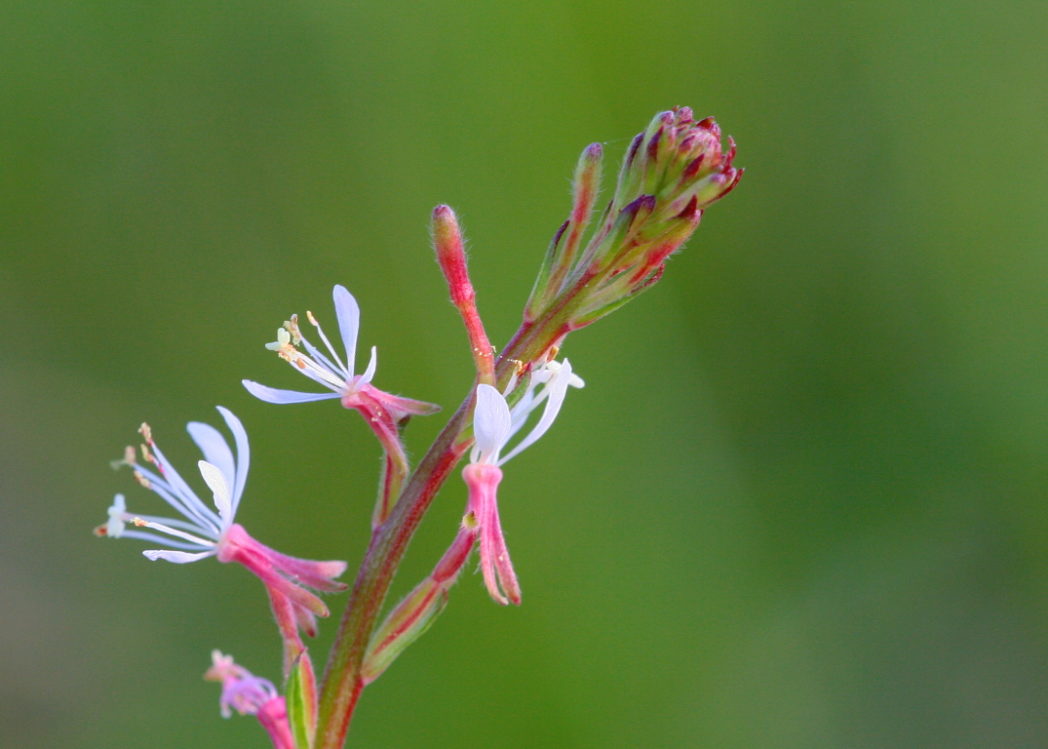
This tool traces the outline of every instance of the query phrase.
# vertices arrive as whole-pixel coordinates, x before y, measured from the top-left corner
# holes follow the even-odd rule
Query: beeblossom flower
[[[292,315],[277,332],[277,341],[265,344],[304,375],[332,391],[317,393],[272,388],[250,380],[243,380],[243,384],[252,395],[264,401],[277,404],[298,403],[339,398],[345,407],[369,412],[364,417],[374,416],[379,411],[386,413],[395,425],[411,415],[428,415],[440,409],[435,405],[386,393],[371,385],[377,366],[377,349],[373,345],[369,362],[363,373],[357,374],[355,370],[355,353],[358,335],[360,313],[358,304],[350,292],[342,284],[333,287],[333,300],[340,334],[346,354],[344,360],[338,353],[312,313],[307,311],[307,317],[327,351],[326,355],[302,334],[297,315]]]
[[[269,680],[255,676],[247,669],[235,663],[232,655],[224,655],[217,649],[212,651],[212,666],[205,672],[204,679],[221,683],[220,710],[223,718],[230,718],[234,709],[241,715],[256,714],[265,703],[279,696],[276,688]]]
[[[379,526],[388,516],[401,482],[408,472],[408,461],[400,436],[400,429],[411,416],[432,414],[440,409],[436,405],[390,394],[371,385],[377,365],[376,349],[372,346],[370,362],[363,373],[355,374],[355,354],[359,325],[359,306],[346,287],[337,284],[333,289],[333,300],[345,353],[345,360],[338,353],[312,313],[307,311],[307,318],[316,330],[327,352],[323,352],[302,335],[297,315],[292,315],[277,332],[277,341],[265,344],[296,369],[331,392],[314,393],[271,388],[250,380],[242,381],[247,390],[259,399],[270,403],[283,404],[332,399],[339,399],[344,407],[358,411],[381,444],[386,454],[386,469],[372,519],[373,528]]]
[[[133,538],[169,547],[143,551],[147,559],[183,564],[214,556],[221,562],[239,562],[259,578],[269,591],[278,624],[286,637],[298,638],[296,626],[311,634],[315,632],[315,616],[328,616],[327,606],[304,586],[327,592],[344,590],[347,586],[334,580],[345,571],[346,563],[341,561],[314,561],[283,555],[253,539],[234,519],[245,487],[250,457],[247,435],[239,419],[226,408],[217,407],[234,438],[236,454],[219,431],[207,424],[192,421],[186,429],[203,454],[198,466],[201,476],[213,495],[214,509],[205,504],[169,462],[153,440],[151,428],[144,424],[139,430],[145,440],[140,449],[141,463],[135,450],[129,447],[119,464],[131,467],[138,482],[164,500],[180,517],[165,517],[128,512],[123,494],[117,494],[108,512],[108,521],[95,529],[96,535],[112,538]]]
[[[502,393],[488,384],[478,385],[473,427],[475,442],[471,450],[471,461],[463,470],[463,477],[469,490],[468,511],[472,513],[479,527],[481,568],[486,586],[492,598],[499,603],[521,603],[521,592],[501,528],[497,500],[497,488],[502,478],[501,466],[538,440],[551,426],[560,410],[569,387],[583,388],[584,381],[573,373],[569,360],[561,362],[551,361],[533,370],[525,391],[511,408]],[[503,455],[509,443],[528,421],[529,414],[543,406],[541,416],[529,433]]]
[[[269,735],[276,749],[295,749],[295,742],[288,723],[285,699],[280,696],[272,682],[254,675],[245,668],[235,663],[232,656],[223,654],[218,650],[212,650],[212,666],[204,674],[204,679],[221,683],[220,710],[223,718],[229,718],[234,710],[241,715],[255,715]]]

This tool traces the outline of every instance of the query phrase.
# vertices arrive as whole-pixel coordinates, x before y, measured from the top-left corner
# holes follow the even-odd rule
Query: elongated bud
[[[462,234],[454,212],[448,205],[437,205],[432,214],[432,237],[438,263],[447,281],[452,302],[459,311],[466,328],[479,380],[486,383],[494,382],[494,353],[476,307],[474,289],[469,276]]]
[[[402,600],[375,634],[370,644],[361,668],[361,677],[365,684],[369,684],[379,677],[405,649],[422,635],[446,606],[448,595],[447,589],[431,578],[427,578]]]
[[[576,168],[573,184],[573,196],[574,200],[572,220],[579,223],[584,222],[592,207],[601,178],[601,167],[603,156],[603,146],[599,143],[592,143],[583,150]]]
[[[590,222],[593,207],[599,189],[603,156],[603,146],[599,143],[592,143],[583,150],[576,167],[573,183],[573,200],[571,214],[554,236],[542,265],[525,309],[524,321],[533,321],[536,312],[562,291],[565,279],[570,276],[576,261],[582,238]]]
[[[367,649],[361,671],[361,676],[365,684],[370,683],[379,677],[400,654],[424,633],[445,607],[448,599],[448,592],[468,559],[477,537],[477,523],[470,512],[463,520],[463,524],[451,545],[436,565],[433,572],[402,600],[373,635]]]
[[[475,294],[468,272],[462,234],[454,211],[448,205],[438,205],[432,212],[432,236],[438,262],[448,283],[451,298],[456,307],[473,302]]]
[[[573,204],[569,224],[570,228],[555,270],[552,274],[550,282],[550,291],[554,294],[560,291],[564,279],[572,268],[583,234],[588,226],[600,183],[603,148],[600,143],[593,143],[586,148],[581,155],[576,168],[573,184]]]
[[[550,279],[555,265],[562,255],[562,248],[565,237],[571,226],[571,219],[564,222],[555,233],[549,244],[537,277],[534,284],[523,314],[524,321],[529,323],[535,320],[539,313],[556,293],[556,288],[552,286]]]

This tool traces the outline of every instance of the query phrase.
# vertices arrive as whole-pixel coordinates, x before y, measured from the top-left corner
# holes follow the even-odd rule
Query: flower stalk
[[[612,312],[661,279],[667,258],[681,247],[697,227],[704,209],[734,188],[743,172],[733,166],[734,143],[726,153],[721,151],[720,132],[712,118],[696,122],[688,108],[658,114],[645,132],[635,138],[625,158],[614,196],[604,212],[601,223],[580,255],[577,251],[596,196],[602,150],[596,143],[586,148],[577,167],[572,212],[554,238],[525,309],[521,326],[496,358],[492,385],[498,390],[532,369],[536,362],[550,360],[568,334]],[[341,621],[322,681],[317,742],[318,749],[339,749],[343,744],[354,707],[367,681],[363,670],[368,644],[396,570],[417,527],[443,483],[472,444],[468,421],[477,396],[474,389],[458,408],[406,482],[400,496],[385,522],[376,527]],[[449,222],[453,214],[438,207],[434,220]],[[450,289],[462,277],[444,270]],[[453,267],[465,274],[465,263]]]
[[[610,313],[661,280],[668,260],[692,236],[706,208],[734,188],[743,172],[733,166],[734,142],[722,150],[720,130],[711,118],[696,121],[688,108],[659,113],[628,147],[611,199],[597,215],[603,155],[600,143],[585,147],[575,169],[570,213],[551,241],[517,329],[499,355],[491,345],[476,304],[461,228],[452,208],[439,204],[430,216],[433,247],[453,303],[464,324],[477,375],[471,389],[412,471],[401,433],[411,416],[433,414],[438,406],[382,391],[372,384],[377,366],[376,348],[363,372],[355,370],[360,310],[347,288],[336,284],[332,295],[343,352],[334,346],[311,311],[305,315],[322,345],[316,346],[303,335],[297,315],[290,316],[267,347],[323,389],[322,393],[277,389],[244,379],[245,389],[268,403],[287,404],[333,399],[361,415],[383,449],[383,461],[368,547],[356,576],[319,684],[301,633],[316,634],[316,619],[329,614],[318,594],[342,591],[346,562],[309,560],[284,555],[252,538],[234,519],[244,488],[248,464],[248,441],[241,423],[227,409],[219,409],[234,437],[235,453],[217,429],[192,423],[188,431],[204,455],[197,468],[214,498],[214,510],[201,500],[162,455],[144,424],[141,456],[130,448],[120,464],[131,467],[138,482],[161,497],[180,517],[170,518],[132,514],[118,494],[98,535],[135,538],[167,546],[143,552],[148,558],[182,564],[210,557],[244,566],[264,583],[283,644],[284,696],[216,650],[207,677],[222,683],[221,709],[256,716],[277,749],[341,749],[362,690],[381,675],[439,616],[459,575],[477,547],[484,585],[497,604],[521,604],[521,587],[502,528],[497,495],[505,464],[544,435],[557,417],[569,389],[584,387],[568,360],[556,361],[568,335]],[[382,610],[400,563],[425,514],[453,470],[468,455],[462,474],[468,495],[464,517],[452,541],[429,574],[382,619]]]

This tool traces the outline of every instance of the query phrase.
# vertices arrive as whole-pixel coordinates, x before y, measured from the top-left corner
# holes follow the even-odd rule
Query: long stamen
[[[145,520],[142,517],[136,516],[129,518],[129,522],[137,527],[144,527],[159,531],[177,538],[181,538],[192,543],[198,544],[203,547],[214,547],[216,544],[214,540],[209,540],[164,524]]]
[[[221,527],[221,519],[199,499],[177,471],[171,466],[162,452],[152,440],[151,429],[144,423],[139,430],[147,440],[141,447],[143,458],[157,469],[156,474],[133,460],[133,454],[128,451],[129,464],[134,472],[134,478],[144,487],[154,492],[181,514],[197,523],[201,529],[210,529],[217,534]]]
[[[314,327],[336,363],[346,372],[347,376],[353,376],[350,368],[342,362],[328,338],[322,329],[319,323],[311,311],[307,310],[307,318]]]
[[[298,323],[298,315],[292,315],[277,332],[277,341],[267,344],[267,348],[274,351],[283,359],[295,367],[309,378],[338,392],[342,390],[348,374],[336,354],[334,363],[302,335]],[[305,354],[297,348],[300,344],[307,350]],[[320,332],[330,350],[330,342]]]
[[[125,512],[119,515],[124,522],[133,522],[136,518],[151,523],[168,526],[189,532],[202,532],[202,535],[211,536],[209,530],[189,522],[173,518],[169,518],[158,516],[144,515]]]
[[[201,503],[188,501],[187,497],[166,481],[141,466],[137,464],[133,466],[135,479],[144,487],[152,491],[166,501],[174,509],[196,523],[197,527],[210,529],[216,534],[220,531],[221,519]],[[184,491],[189,491],[187,485]]]
[[[320,384],[339,392],[344,388],[344,381],[340,373],[335,372],[334,365],[327,366],[325,361],[318,361],[319,352],[314,349],[310,353],[314,356],[309,356],[289,345],[277,353],[306,376]],[[305,339],[300,340],[306,347],[312,348]]]
[[[206,549],[199,544],[186,542],[174,539],[169,536],[159,534],[151,532],[132,530],[126,530],[120,536],[120,538],[134,539],[162,545],[168,550],[179,550],[193,552],[199,552]]]

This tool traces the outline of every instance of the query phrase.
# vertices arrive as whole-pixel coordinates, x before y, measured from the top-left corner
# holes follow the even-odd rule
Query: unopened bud
[[[493,350],[476,307],[474,290],[469,276],[462,234],[454,212],[448,205],[439,205],[433,210],[431,227],[434,247],[438,262],[447,281],[451,300],[461,315],[470,341],[472,353],[480,382],[491,382],[494,377]]]
[[[445,606],[448,598],[447,588],[428,577],[418,586],[398,605],[374,634],[368,646],[361,669],[361,677],[366,685],[379,677],[404,650],[422,635]]]
[[[581,155],[575,172],[573,184],[573,204],[571,220],[576,227],[582,227],[587,221],[594,202],[601,178],[601,167],[603,156],[603,147],[598,143],[593,143],[586,148]]]
[[[438,261],[448,283],[452,301],[457,306],[473,298],[475,294],[468,273],[462,235],[455,212],[447,205],[438,205],[434,210],[432,216],[432,231],[434,247]]]
[[[600,224],[581,253],[574,254],[580,233],[578,215],[591,209],[597,187],[590,175],[596,176],[597,148],[591,145],[577,165],[571,218],[554,239],[524,314],[526,323],[537,319],[543,314],[567,310],[567,329],[576,329],[603,316],[661,277],[664,260],[683,245],[700,222],[703,210],[732,190],[743,173],[732,165],[736,144],[729,138],[727,151],[722,148],[720,128],[711,117],[696,122],[692,109],[684,107],[655,114],[645,131],[634,137],[624,158],[613,197],[604,212]]]

